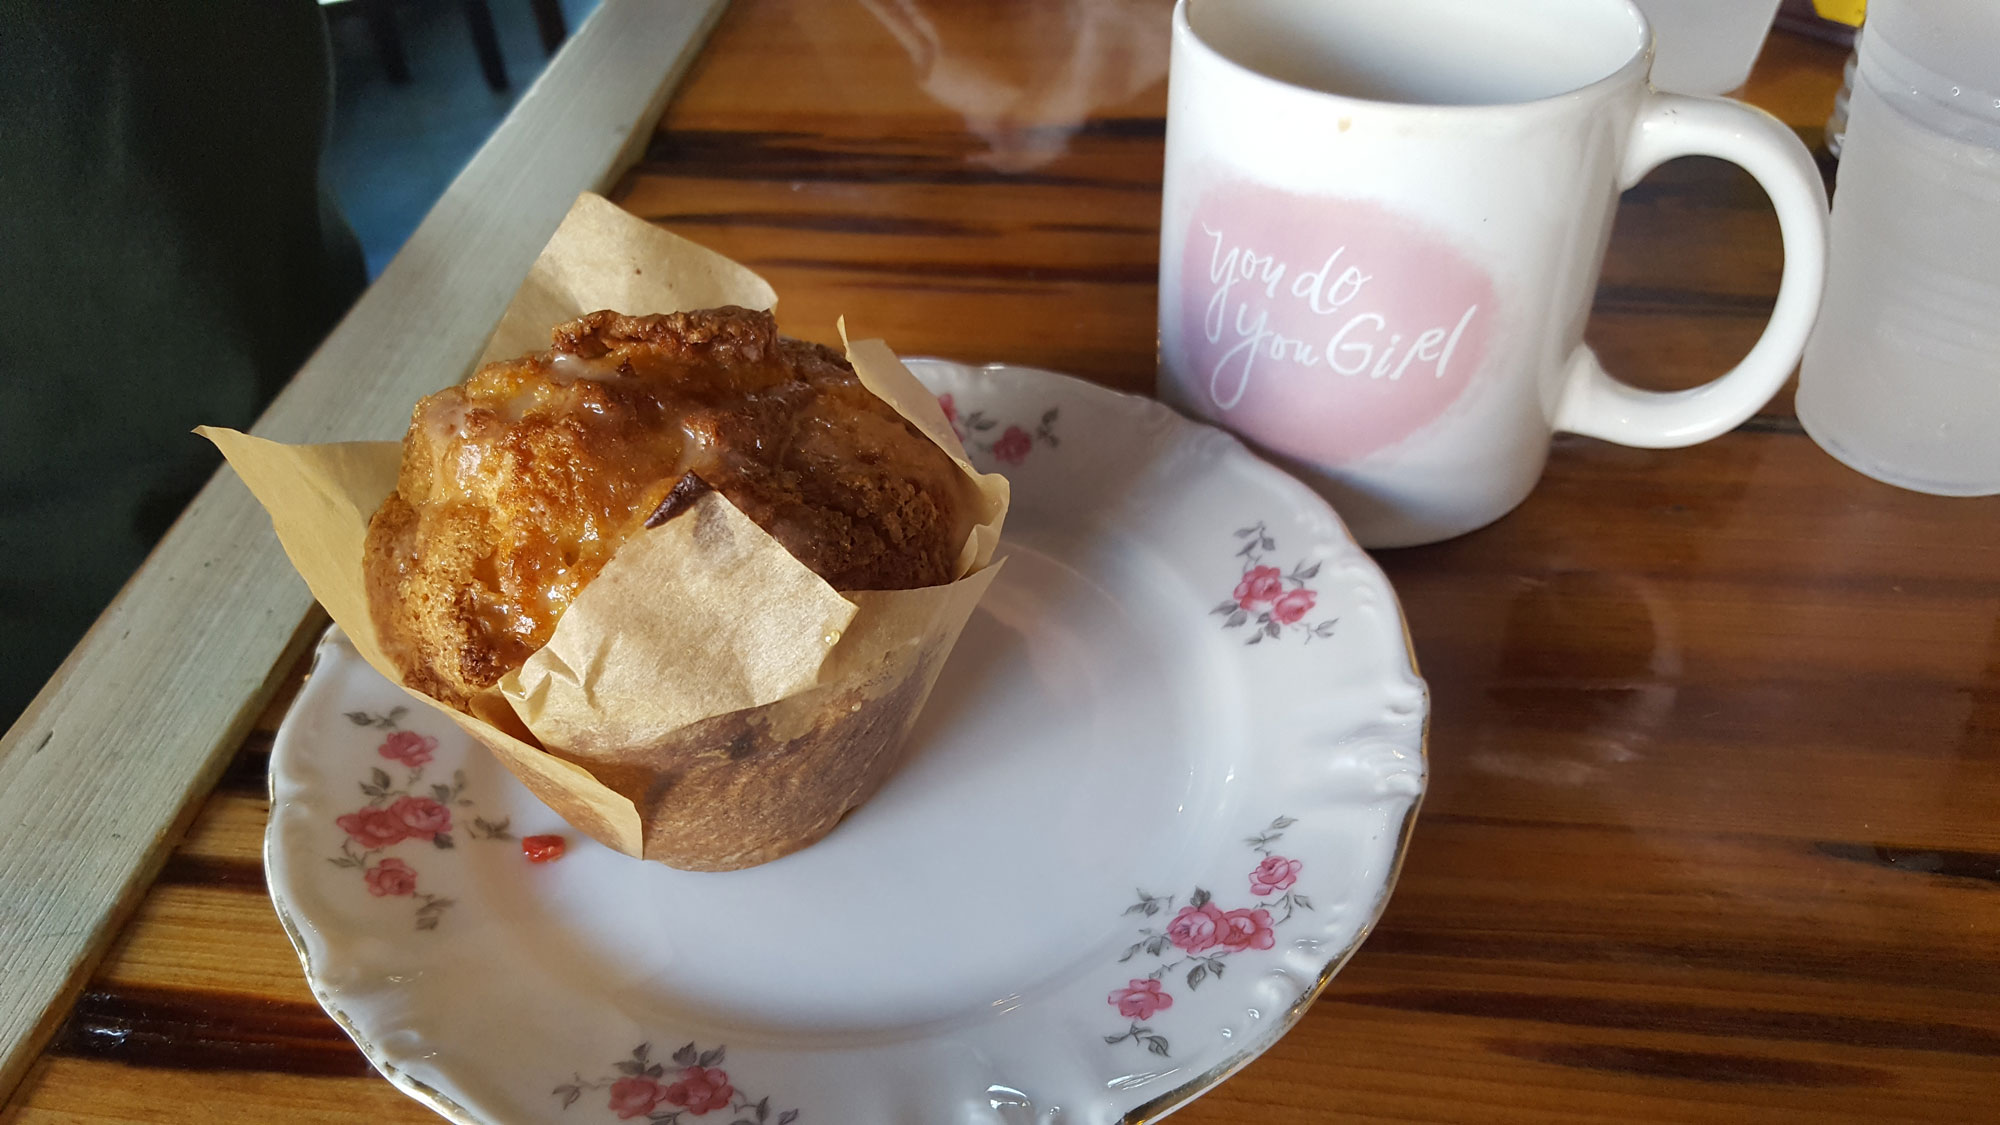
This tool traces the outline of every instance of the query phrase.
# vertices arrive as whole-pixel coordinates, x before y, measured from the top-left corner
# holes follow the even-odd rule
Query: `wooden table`
[[[1562,438],[1535,496],[1495,527],[1434,547],[1384,553],[1434,693],[1431,788],[1399,888],[1382,925],[1300,1025],[1262,1059],[1181,1114],[1200,1122],[2000,1119],[2000,499],[1947,500],[1900,492],[1841,468],[1800,432],[1786,394],[1737,432],[1692,450],[1650,452]],[[780,318],[791,333],[828,340],[836,313],[905,351],[1048,366],[1133,391],[1150,388],[1166,34],[1164,2],[995,4],[738,0],[617,193],[627,207],[763,269],[784,297]],[[426,1122],[431,1115],[381,1081],[314,1003],[265,897],[259,862],[269,736],[304,668],[294,668],[3,1112],[0,1122]],[[1776,291],[1776,225],[1748,177],[1712,161],[1680,161],[1626,196],[1589,335],[1613,371],[1662,389],[1697,382],[1747,351]],[[1845,53],[1779,33],[1745,94],[1817,141]],[[1066,59],[1082,10],[1103,55]]]

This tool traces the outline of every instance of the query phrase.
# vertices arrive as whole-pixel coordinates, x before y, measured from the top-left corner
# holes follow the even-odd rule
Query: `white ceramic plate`
[[[1299,1017],[1384,908],[1424,784],[1427,701],[1392,590],[1320,498],[1225,435],[1148,401],[1038,370],[913,361],[911,367],[949,402],[977,462],[1014,480],[1001,575],[967,628],[916,730],[914,756],[881,793],[817,846],[765,866],[731,873],[686,873],[621,857],[569,829],[475,745],[371,671],[334,632],[276,740],[266,861],[271,891],[320,1001],[391,1081],[454,1121],[799,1125],[1103,1123],[1153,1120],[1210,1088],[1270,1046]],[[520,837],[563,834],[568,854],[545,865],[525,861]]]

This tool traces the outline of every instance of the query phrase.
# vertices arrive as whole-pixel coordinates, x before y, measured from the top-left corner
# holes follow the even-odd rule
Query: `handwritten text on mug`
[[[1224,231],[1202,228],[1211,240],[1208,277],[1213,291],[1202,320],[1207,341],[1225,348],[1208,373],[1211,398],[1226,410],[1240,401],[1260,356],[1309,368],[1323,364],[1341,376],[1400,379],[1415,361],[1441,379],[1468,324],[1480,309],[1470,304],[1450,328],[1428,327],[1403,349],[1404,333],[1393,332],[1382,313],[1348,309],[1373,277],[1350,264],[1333,276],[1348,248],[1337,246],[1317,269],[1292,273],[1291,265],[1273,255],[1260,255],[1251,247],[1227,242]],[[1310,339],[1293,339],[1269,327],[1271,309],[1258,303],[1258,295],[1275,302],[1286,291],[1320,317],[1346,317],[1318,349]]]
[[[1189,227],[1182,271],[1186,344],[1210,407],[1232,426],[1278,451],[1326,465],[1348,462],[1394,443],[1438,417],[1463,391],[1485,350],[1493,297],[1490,279],[1437,237],[1373,203],[1296,196],[1255,185],[1227,184],[1210,193],[1197,208]]]

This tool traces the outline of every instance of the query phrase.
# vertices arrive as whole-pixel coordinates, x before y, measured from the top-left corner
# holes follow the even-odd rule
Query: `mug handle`
[[[1699,387],[1675,392],[1643,392],[1608,375],[1589,346],[1580,344],[1572,356],[1554,428],[1630,446],[1662,449],[1697,444],[1735,428],[1762,407],[1786,381],[1799,359],[1816,316],[1825,283],[1829,208],[1819,172],[1803,142],[1786,126],[1760,109],[1729,100],[1651,93],[1640,110],[1620,177],[1620,191],[1630,189],[1659,164],[1679,156],[1708,155],[1731,161],[1748,171],[1767,192],[1779,219],[1784,262],[1776,304],[1763,333],[1748,355],[1729,372]]]

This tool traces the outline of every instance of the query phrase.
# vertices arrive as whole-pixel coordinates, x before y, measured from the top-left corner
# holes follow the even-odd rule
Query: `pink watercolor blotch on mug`
[[[1161,233],[1158,393],[1170,404],[1230,429],[1325,493],[1363,546],[1430,543],[1484,526],[1522,502],[1538,481],[1556,431],[1657,448],[1706,441],[1742,423],[1781,386],[1799,357],[1823,287],[1827,204],[1817,170],[1799,138],[1769,115],[1736,102],[1660,94],[1647,84],[1652,45],[1644,17],[1629,0],[1180,0],[1174,12]],[[1684,155],[1714,155],[1744,166],[1764,187],[1778,216],[1787,261],[1766,332],[1736,368],[1691,391],[1643,393],[1609,376],[1583,338],[1619,194],[1661,162]]]
[[[1299,196],[1252,183],[1225,181],[1210,189],[1189,222],[1183,259],[1181,324],[1197,387],[1217,416],[1279,453],[1328,465],[1347,463],[1400,441],[1438,417],[1459,397],[1485,356],[1495,300],[1491,278],[1441,238],[1372,202]]]

